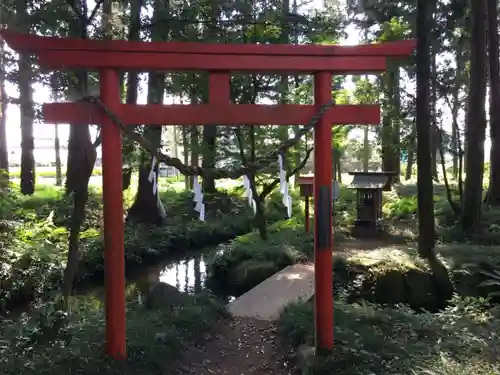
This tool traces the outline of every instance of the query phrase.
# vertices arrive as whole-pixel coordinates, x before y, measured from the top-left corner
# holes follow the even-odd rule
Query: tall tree
[[[127,190],[131,183],[133,169],[136,146],[134,142],[128,138],[124,138],[122,143],[123,161],[124,167],[122,172],[123,180],[123,190]],[[140,41],[141,16],[141,12],[143,4],[143,0],[130,0],[130,21],[128,33],[128,41]],[[137,104],[139,77],[137,71],[129,71],[127,74],[126,101],[127,104]]]
[[[202,167],[206,169],[215,169],[216,153],[217,126],[209,125],[204,125],[203,128],[201,154],[202,152]],[[217,43],[219,36],[218,22],[221,9],[221,3],[217,1],[211,1],[209,17],[206,29],[206,41],[213,43]],[[202,179],[204,193],[215,193],[216,191],[215,180],[211,177],[208,176]],[[209,99],[207,94],[205,100]]]
[[[31,86],[32,80],[32,68],[29,55],[25,54],[19,54],[19,84],[20,106],[21,128],[21,193],[27,195],[33,194],[35,190],[35,170],[34,147],[33,122],[34,118],[33,97],[33,91]],[[17,0],[16,4],[17,22],[18,26],[22,32],[29,33],[30,29],[30,23],[28,11],[28,1],[24,0]]]
[[[152,157],[147,151],[143,151],[141,155],[141,164],[139,170],[139,184],[137,193],[134,202],[130,208],[128,214],[128,218],[134,221],[155,224],[160,224],[166,216],[165,211],[157,191],[153,193],[153,182],[148,179],[152,166]],[[163,41],[168,39],[168,31],[163,23],[160,22],[168,11],[166,2],[159,0],[155,0],[152,19],[151,36],[152,41]],[[164,73],[156,72],[149,72],[147,100],[148,104],[163,104],[166,85],[165,80],[166,78]],[[161,148],[162,126],[157,126],[153,127],[147,126],[144,130],[144,137],[157,149]],[[156,180],[158,177],[158,168],[155,168]]]
[[[486,69],[486,38],[487,0],[476,0],[470,3],[471,32],[470,37],[470,84],[466,122],[466,138],[467,142],[465,168],[466,177],[465,181],[461,221],[462,229],[466,232],[472,232],[479,229],[481,214],[483,177],[484,169],[484,148],[486,125],[485,103],[487,78]]]
[[[65,304],[67,309],[80,257],[80,231],[85,219],[85,207],[88,199],[89,183],[96,160],[97,153],[91,137],[89,124],[84,123],[80,124],[70,124],[70,129],[68,141],[67,171],[65,184],[66,194],[73,197],[73,209],[68,242],[68,257],[61,289]],[[88,26],[92,20],[88,16],[87,0],[73,0],[68,3],[72,17],[69,26],[69,36],[86,39],[88,35]],[[88,94],[88,73],[82,70],[73,73],[74,85],[69,87],[70,98],[79,98]]]
[[[6,118],[7,100],[5,88],[6,77],[5,76],[6,59],[5,54],[5,45],[4,41],[0,38],[0,171],[8,172],[9,165],[8,156],[7,138],[6,123]],[[3,24],[3,17],[4,11],[0,8],[0,28]]]
[[[416,25],[417,47],[416,65],[417,73],[416,125],[417,141],[417,152],[418,168],[417,172],[418,184],[418,226],[419,230],[418,245],[419,256],[427,260],[433,274],[434,279],[443,300],[449,299],[454,291],[446,269],[436,256],[435,249],[435,227],[432,172],[431,141],[431,135],[430,131],[431,125],[430,87],[431,77],[431,31],[433,27],[433,17],[432,10],[435,9],[432,2],[437,0],[417,0],[417,20]]]
[[[498,19],[498,0],[487,0],[488,26],[488,55],[490,86],[489,104],[491,148],[490,153],[490,169],[489,186],[486,203],[497,206],[500,205],[500,109],[499,105],[500,101],[500,75],[499,52]]]

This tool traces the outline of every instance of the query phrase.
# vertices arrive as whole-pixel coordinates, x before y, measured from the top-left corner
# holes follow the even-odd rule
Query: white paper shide
[[[292,209],[292,198],[289,193],[289,185],[286,179],[286,173],[284,169],[284,164],[282,155],[280,154],[278,157],[279,172],[280,184],[280,192],[283,196],[282,202],[287,209],[287,217],[291,219]]]
[[[193,194],[194,192],[193,200],[195,203],[195,209],[199,214],[199,218],[201,221],[205,221],[205,206],[203,202],[203,195],[201,185],[199,182],[198,176],[194,176],[193,181]]]

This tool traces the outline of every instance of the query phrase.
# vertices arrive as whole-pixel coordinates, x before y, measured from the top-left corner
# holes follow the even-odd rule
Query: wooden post
[[[318,122],[314,130],[314,160],[322,163],[315,163],[314,182],[315,228],[314,243],[315,265],[315,317],[316,347],[318,351],[333,350],[333,313],[332,258],[332,168],[332,124],[323,116]],[[331,100],[331,90],[332,74],[327,72],[315,73],[314,84],[315,105],[318,109]]]
[[[118,361],[126,358],[126,329],[125,306],[125,280],[123,212],[121,134],[119,127],[103,112],[101,121],[102,127],[102,151],[104,230],[105,256],[106,320],[106,353]],[[121,107],[119,78],[118,71],[107,69],[100,72],[100,91],[101,99],[106,107],[118,114]]]

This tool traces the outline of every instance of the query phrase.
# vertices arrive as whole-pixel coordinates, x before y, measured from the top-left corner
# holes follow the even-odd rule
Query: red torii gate
[[[356,74],[379,73],[385,71],[387,57],[406,57],[412,54],[416,42],[410,40],[380,44],[353,46],[232,44],[161,42],[103,41],[69,38],[43,37],[4,31],[1,34],[9,46],[17,52],[37,55],[41,67],[53,70],[64,69],[86,69],[100,72],[100,100],[126,125],[144,124],[153,125],[246,125],[283,125],[306,124],[324,106],[331,101],[332,74]],[[123,359],[126,355],[125,286],[122,182],[121,138],[120,129],[101,109],[91,103],[52,103],[44,105],[44,118],[47,123],[82,123],[82,119],[88,118],[88,123],[102,125],[102,143],[106,296],[106,349],[108,354],[117,359]],[[337,105],[329,108],[317,123],[314,130],[314,154],[315,162],[314,185],[315,219],[315,315],[317,348],[322,349],[333,349],[332,230],[332,124],[378,124],[380,120],[380,105]],[[121,103],[119,73],[124,70],[209,71],[209,103],[193,105],[133,105]],[[230,104],[230,75],[231,71],[314,74],[314,105],[287,104],[281,105]]]

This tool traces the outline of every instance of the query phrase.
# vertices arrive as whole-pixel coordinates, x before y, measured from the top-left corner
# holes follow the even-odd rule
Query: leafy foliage
[[[56,371],[62,373],[97,374],[135,374],[139,371],[149,374],[163,374],[167,367],[172,368],[188,347],[202,340],[212,332],[215,323],[227,315],[222,305],[208,294],[188,296],[182,304],[170,309],[163,309],[155,311],[144,311],[142,307],[129,303],[127,311],[128,360],[121,362],[116,362],[103,355],[103,350],[105,319],[100,301],[82,300],[76,305],[71,317],[67,317],[51,303],[46,303],[36,308],[30,315],[24,314],[14,321],[3,320],[0,326],[3,340],[0,344],[0,368],[3,374],[52,374]]]

